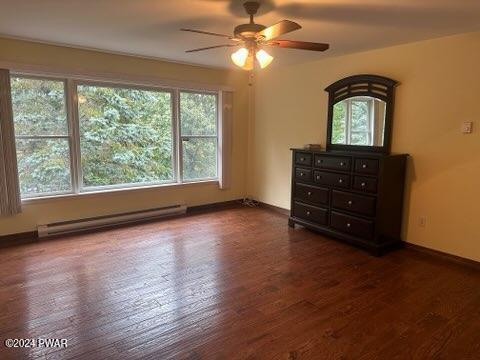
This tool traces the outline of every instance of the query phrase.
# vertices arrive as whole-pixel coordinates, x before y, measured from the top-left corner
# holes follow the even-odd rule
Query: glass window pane
[[[217,96],[214,94],[183,92],[180,93],[180,108],[181,130],[181,135],[216,135],[217,111]]]
[[[351,145],[365,145],[369,143],[368,138],[368,133],[352,133],[351,136]]]
[[[369,131],[370,127],[369,106],[367,101],[360,100],[355,100],[351,99],[351,107],[352,105],[351,112],[352,112],[351,117],[352,122],[351,127],[352,131]]]
[[[85,187],[90,187],[125,184],[153,183],[172,181],[174,177],[172,156],[173,152],[171,98],[171,93],[159,91],[80,85],[78,89],[80,140],[83,183]]]
[[[211,178],[215,178],[217,175],[217,166],[216,162],[217,156],[217,138],[190,138],[183,140],[183,177],[185,180],[189,180]]]
[[[43,193],[62,192],[71,191],[70,162],[69,144],[67,139],[17,139],[16,143],[18,168],[21,193],[22,197],[26,197]]]
[[[11,89],[13,110],[15,129],[16,135],[68,135],[68,131],[64,91],[64,84],[62,81],[11,77]]]
[[[333,109],[332,132],[332,144],[346,144],[346,138],[345,136],[346,132],[346,102],[342,101],[334,104]]]

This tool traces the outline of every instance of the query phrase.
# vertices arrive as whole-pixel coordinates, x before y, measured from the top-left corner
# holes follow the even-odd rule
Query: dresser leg
[[[289,217],[288,222],[288,226],[292,228],[295,228],[295,222],[291,219]]]
[[[369,251],[371,255],[375,256],[376,257],[380,257],[382,256],[384,252],[383,249],[379,248],[374,248]]]

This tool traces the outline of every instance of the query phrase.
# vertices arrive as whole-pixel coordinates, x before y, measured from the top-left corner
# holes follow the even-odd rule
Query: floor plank
[[[238,207],[194,214],[187,217],[7,247],[0,249],[0,336],[2,343],[8,338],[68,338],[68,348],[49,348],[9,349],[0,346],[0,359],[212,359],[369,359],[480,358],[480,271],[406,249],[399,250],[380,258],[373,257],[363,251],[300,228],[289,229],[284,216],[267,209]]]

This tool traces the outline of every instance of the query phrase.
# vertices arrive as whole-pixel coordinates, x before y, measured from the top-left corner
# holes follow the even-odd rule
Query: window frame
[[[85,79],[84,78],[52,75],[40,75],[18,71],[11,71],[11,77],[26,78],[42,80],[60,81],[64,82],[64,95],[68,135],[55,136],[68,139],[70,160],[71,191],[52,192],[22,196],[22,202],[25,201],[61,197],[80,196],[89,194],[108,193],[118,190],[119,191],[144,189],[200,183],[219,183],[219,161],[221,156],[219,140],[220,118],[219,105],[221,89],[217,91],[176,87],[170,87],[158,85],[133,83],[125,81]],[[80,132],[80,126],[78,100],[78,89],[80,85],[165,92],[170,93],[171,99],[172,162],[173,180],[142,183],[116,184],[103,186],[85,187],[83,183],[83,175],[81,161]],[[180,105],[180,92],[186,92],[216,95],[216,136],[184,136],[189,137],[216,138],[216,177],[183,180],[183,144],[181,132]]]
[[[64,95],[63,93],[67,130],[67,135],[55,135],[51,134],[47,135],[17,135],[15,131],[15,144],[18,139],[34,140],[47,139],[66,139],[69,147],[70,179],[70,190],[64,191],[59,191],[36,193],[25,195],[21,194],[21,201],[40,198],[75,194],[73,156],[73,137],[71,120],[69,114],[69,101],[67,93],[67,78],[56,76],[46,76],[31,74],[15,73],[11,73],[10,78],[15,78],[50,81],[59,82],[63,83]],[[15,127],[15,121],[14,123],[14,129]]]
[[[177,97],[177,120],[179,156],[178,158],[179,164],[179,172],[181,183],[192,183],[202,181],[213,181],[219,179],[219,156],[220,158],[219,149],[219,116],[220,118],[219,109],[219,100],[220,98],[218,92],[207,91],[191,90],[185,90],[179,89]],[[216,99],[216,104],[215,135],[182,135],[181,130],[181,114],[180,105],[181,107],[180,94],[182,93],[205,94],[210,95],[214,95]],[[183,176],[183,151],[184,143],[183,145],[184,138],[216,139],[216,153],[215,157],[216,161],[215,166],[215,170],[216,176],[208,178],[201,178],[191,179],[185,180]]]
[[[345,118],[346,118],[344,135],[346,141],[346,145],[351,145],[352,138],[352,134],[365,134],[370,144],[373,140],[373,127],[374,107],[374,103],[375,99],[372,97],[354,97],[346,99],[344,104],[345,108]],[[352,127],[352,112],[353,102],[352,100],[366,103],[367,106],[368,130],[363,131],[353,130]]]

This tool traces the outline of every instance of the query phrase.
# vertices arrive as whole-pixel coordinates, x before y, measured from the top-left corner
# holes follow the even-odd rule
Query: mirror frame
[[[364,74],[360,75],[349,76],[334,83],[325,88],[329,95],[328,104],[327,135],[327,150],[350,151],[383,153],[389,154],[390,150],[394,103],[394,95],[395,87],[399,82],[386,77],[375,75]],[[335,104],[343,100],[358,96],[367,96],[382,100],[386,103],[384,131],[384,141],[383,146],[352,145],[336,144],[332,144],[332,134],[333,108]]]

